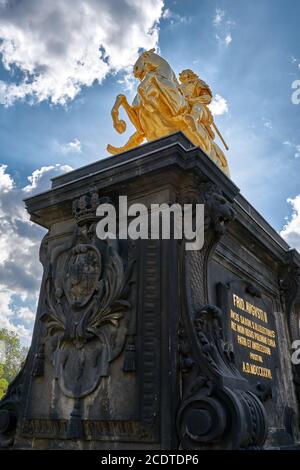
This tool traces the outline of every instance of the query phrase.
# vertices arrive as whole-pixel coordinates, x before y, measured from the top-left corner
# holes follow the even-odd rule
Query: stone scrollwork
[[[279,281],[280,290],[282,303],[284,307],[285,313],[287,317],[288,324],[290,335],[290,340],[299,339],[299,328],[296,317],[293,314],[293,308],[295,304],[296,299],[300,297],[300,266],[293,261],[294,250],[289,251],[289,258],[286,264],[283,265],[281,271]]]
[[[26,367],[28,363],[28,357],[21,370],[17,376],[10,384],[6,393],[6,394],[0,403],[0,448],[8,448],[13,444],[18,420],[20,415],[20,410],[23,397],[22,391],[23,391]]]
[[[202,201],[205,206],[205,227],[206,237],[213,238],[216,242],[225,233],[227,225],[235,219],[235,212],[232,206],[224,196],[217,186],[211,182],[206,182],[204,183],[200,183],[199,188]]]
[[[229,344],[224,340],[222,322],[222,311],[214,306],[208,305],[196,313],[193,324],[195,334],[198,360],[188,360],[189,367],[184,369],[183,378],[185,386],[183,402],[179,410],[177,421],[178,431],[183,449],[220,448],[224,449],[258,447],[262,445],[266,437],[266,415],[262,404],[255,394],[247,390],[247,384],[235,367],[233,354]]]
[[[296,304],[299,305],[300,301],[300,274],[299,257],[297,262],[296,260],[297,256],[296,250],[291,250],[288,254],[288,258],[286,263],[282,267],[279,279],[279,283],[282,303],[287,320],[290,339],[291,343],[300,339],[299,313],[295,311]],[[295,388],[296,395],[298,403],[298,408],[300,413],[300,364],[292,364],[292,368]]]
[[[179,333],[179,347],[181,360],[182,400],[177,417],[177,428],[181,449],[233,449],[262,447],[266,437],[266,415],[263,404],[255,394],[249,391],[250,387],[246,379],[242,377],[234,362],[234,357],[231,345],[225,339],[223,329],[223,313],[218,307],[209,304],[207,272],[209,268],[209,262],[217,242],[225,231],[227,225],[234,217],[234,211],[229,203],[212,183],[200,184],[200,199],[205,203],[205,244],[201,251],[185,252],[182,257],[185,282],[185,294],[183,304],[183,311]]]

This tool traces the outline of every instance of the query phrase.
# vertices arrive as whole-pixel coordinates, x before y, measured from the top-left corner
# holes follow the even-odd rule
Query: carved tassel
[[[83,437],[83,425],[81,417],[81,409],[80,411],[81,405],[79,397],[75,402],[73,410],[70,416],[70,419],[68,424],[67,433],[67,438],[70,439],[79,439]]]
[[[133,338],[132,341],[128,342],[127,346],[125,350],[125,357],[124,361],[123,370],[125,372],[135,372],[136,370],[136,349],[134,341],[133,342]]]
[[[44,362],[45,358],[44,349],[44,344],[41,344],[38,349],[37,353],[35,357],[34,367],[33,370],[32,375],[36,377],[39,377],[44,375]]]

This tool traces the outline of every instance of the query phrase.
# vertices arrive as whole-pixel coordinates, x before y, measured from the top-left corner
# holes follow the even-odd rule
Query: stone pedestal
[[[199,148],[193,147],[186,137],[178,133],[113,157],[107,158],[53,179],[51,190],[26,200],[26,206],[34,222],[49,229],[41,244],[40,257],[44,270],[31,349],[23,369],[0,404],[1,447],[51,449],[226,449],[268,447],[295,447],[299,439],[298,429],[297,370],[292,370],[290,355],[291,340],[299,338],[299,275],[300,259],[242,196],[237,188]],[[147,207],[154,203],[202,203],[205,207],[205,241],[202,250],[186,251],[183,240],[101,240],[96,236],[97,208],[100,203],[109,202],[117,206],[119,195],[127,195],[129,204],[143,202]]]

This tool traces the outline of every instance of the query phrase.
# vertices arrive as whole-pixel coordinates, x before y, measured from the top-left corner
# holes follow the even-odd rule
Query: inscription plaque
[[[218,284],[218,291],[219,298],[225,313],[225,318],[224,325],[228,342],[232,344],[232,346],[235,363],[242,375],[255,385],[262,383],[270,387],[275,376],[275,370],[278,364],[277,347],[277,338],[275,320],[271,305],[262,296],[260,291],[254,286],[246,281],[234,281],[228,284]]]

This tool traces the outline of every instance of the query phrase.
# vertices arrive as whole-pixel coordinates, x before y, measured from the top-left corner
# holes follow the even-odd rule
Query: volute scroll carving
[[[300,340],[299,311],[296,311],[295,306],[300,304],[300,271],[299,260],[296,261],[297,255],[296,250],[291,250],[287,255],[287,261],[281,268],[279,278],[279,284],[281,297],[281,301],[286,318],[288,327],[291,344],[295,341]],[[300,364],[292,364],[292,369],[295,389],[298,405],[298,409],[300,413]]]
[[[182,380],[182,398],[177,417],[177,428],[181,449],[232,449],[261,447],[266,439],[266,415],[263,404],[255,394],[249,391],[250,387],[235,365],[232,347],[225,339],[223,325],[224,313],[217,307],[209,303],[208,276],[210,260],[217,243],[225,232],[227,226],[234,218],[234,211],[230,204],[213,183],[203,183],[200,187],[200,200],[205,202],[205,242],[201,251],[182,252],[183,277],[185,281],[185,293],[183,301],[181,322],[179,332],[180,367]]]

